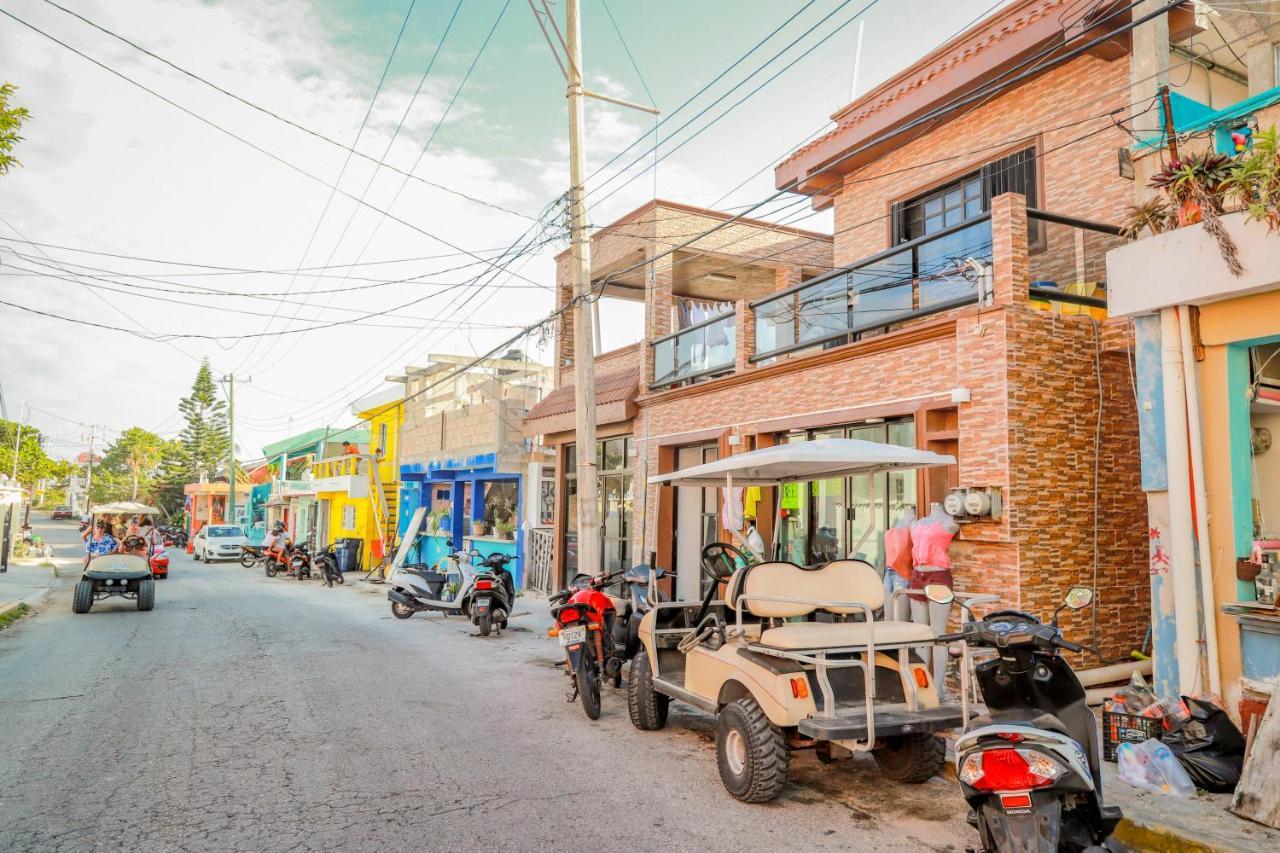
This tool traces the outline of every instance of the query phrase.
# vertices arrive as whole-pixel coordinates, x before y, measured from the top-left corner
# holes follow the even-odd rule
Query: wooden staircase
[[[398,522],[398,482],[394,481],[386,483],[382,482],[378,466],[378,460],[372,456],[364,456],[369,484],[369,493],[370,503],[373,509],[373,526],[380,533],[381,545],[381,558],[378,564],[368,567],[368,573],[377,575],[385,579],[385,567],[393,558],[396,545]]]

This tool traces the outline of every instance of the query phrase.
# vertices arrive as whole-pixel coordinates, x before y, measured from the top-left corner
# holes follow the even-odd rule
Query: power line
[[[14,21],[108,72],[166,103],[187,115],[242,143],[303,176],[352,200],[426,237],[492,266],[492,261],[481,257],[443,238],[373,205],[333,185],[284,158],[244,138],[167,97],[21,19],[4,9],[0,9],[0,13]],[[537,285],[536,281],[519,276],[530,283]]]
[[[385,162],[385,157],[378,159],[362,153],[353,146],[348,146],[321,133],[296,122],[224,88],[152,51],[141,45],[51,0],[43,0],[48,4],[144,54],[248,107],[329,144],[370,162],[381,168],[385,168],[426,185],[464,199],[468,201],[525,219],[532,219],[528,215],[414,175]]]

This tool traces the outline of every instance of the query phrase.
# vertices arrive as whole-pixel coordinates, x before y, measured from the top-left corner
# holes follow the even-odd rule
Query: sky
[[[16,154],[24,166],[0,178],[0,300],[32,310],[0,305],[0,384],[10,419],[25,416],[48,436],[50,453],[68,457],[84,449],[89,425],[98,426],[98,445],[134,424],[172,437],[183,426],[176,407],[206,357],[218,376],[236,375],[236,439],[242,457],[258,456],[262,445],[317,426],[352,426],[351,402],[386,387],[385,378],[436,353],[481,354],[553,310],[554,255],[565,247],[563,228],[542,219],[568,185],[564,80],[525,0],[57,0],[58,4],[281,118],[266,115],[104,33],[45,0],[0,0],[0,9],[66,44],[61,45],[0,14],[0,79],[20,86],[14,100],[32,113]],[[588,88],[660,108],[656,167],[653,116],[600,102],[586,104],[590,222],[603,226],[655,196],[735,212],[773,194],[772,165],[829,125],[831,113],[912,62],[1000,3],[984,0],[582,0],[584,66]],[[639,338],[640,306],[603,302],[605,349]],[[830,217],[789,196],[752,213],[829,233]],[[526,337],[519,345],[546,361],[547,342]],[[75,49],[166,98],[167,102],[71,51]]]

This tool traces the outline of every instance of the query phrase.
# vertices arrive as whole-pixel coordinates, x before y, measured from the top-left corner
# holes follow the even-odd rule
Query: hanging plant
[[[1132,240],[1137,239],[1146,231],[1154,235],[1176,228],[1179,224],[1177,216],[1164,198],[1155,197],[1140,205],[1132,205],[1128,207],[1125,222],[1121,229],[1122,236]]]
[[[1227,187],[1228,194],[1237,201],[1249,220],[1265,222],[1269,231],[1273,233],[1280,229],[1280,144],[1280,132],[1273,126],[1267,130],[1261,130],[1253,135],[1252,147],[1242,155]]]
[[[1238,249],[1221,221],[1225,200],[1229,191],[1236,186],[1235,179],[1240,163],[1227,155],[1205,153],[1189,155],[1173,160],[1151,179],[1150,186],[1162,190],[1178,208],[1178,223],[1184,225],[1199,221],[1206,232],[1213,237],[1230,272],[1239,277],[1244,271],[1238,255]]]

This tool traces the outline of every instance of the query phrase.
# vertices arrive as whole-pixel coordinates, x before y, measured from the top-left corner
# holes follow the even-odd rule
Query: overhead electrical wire
[[[526,214],[414,175],[385,162],[385,156],[381,159],[374,158],[312,129],[298,123],[222,87],[131,40],[51,0],[43,1],[80,20],[88,25],[144,54],[246,106],[320,140],[370,162],[381,168],[385,168],[406,176],[406,180],[411,179],[471,202],[525,219],[533,219]]]
[[[14,15],[1,7],[0,14],[55,43],[89,62],[175,108],[181,112],[274,160],[287,168],[368,208],[387,217],[409,229],[444,245],[492,266],[493,262],[405,220],[364,201],[302,168],[294,163],[266,149],[167,97]],[[519,276],[530,283],[541,286],[538,282]]]

